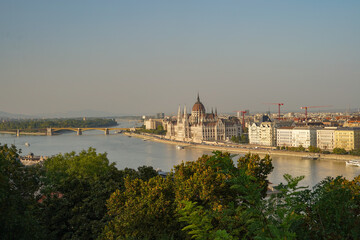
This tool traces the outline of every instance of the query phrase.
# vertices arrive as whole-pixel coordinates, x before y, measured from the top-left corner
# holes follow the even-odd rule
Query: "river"
[[[77,136],[75,132],[71,132],[53,136],[23,136],[17,137],[13,135],[0,134],[0,144],[15,144],[17,148],[22,150],[22,156],[31,152],[37,155],[45,155],[47,156],[74,151],[78,152],[84,149],[91,147],[95,148],[99,153],[107,152],[110,162],[115,162],[118,169],[129,168],[135,168],[145,165],[161,169],[164,171],[170,171],[174,165],[181,163],[183,161],[192,161],[204,154],[211,154],[211,152],[206,150],[191,148],[186,148],[179,150],[173,145],[142,140],[138,138],[128,137],[122,134],[117,134],[112,132],[106,136],[100,131],[84,131],[82,136]],[[313,160],[303,159],[296,157],[286,157],[272,156],[274,168],[268,179],[275,185],[285,181],[282,176],[286,173],[296,176],[304,175],[305,179],[300,183],[305,186],[313,186],[328,176],[334,177],[340,175],[350,179],[356,176],[360,175],[360,167],[346,166],[345,162],[332,160]],[[121,122],[120,127],[128,126],[128,122]],[[25,146],[25,143],[30,143],[29,147]]]

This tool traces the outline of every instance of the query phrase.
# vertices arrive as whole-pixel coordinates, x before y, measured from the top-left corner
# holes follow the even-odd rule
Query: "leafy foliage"
[[[334,148],[333,151],[334,154],[345,155],[349,153],[343,148]]]
[[[310,236],[315,239],[360,239],[360,175],[351,181],[349,181],[342,177],[331,178],[329,177],[315,186],[313,191],[309,194],[306,207],[306,216],[304,219],[304,227]],[[307,235],[303,237],[300,233],[304,232],[298,230],[300,239],[307,239]]]
[[[109,199],[110,195],[118,189],[124,189],[124,178],[133,179],[142,179],[147,180],[157,175],[156,171],[151,167],[139,167],[137,171],[130,169],[119,170],[115,167],[114,163],[110,164],[105,154],[97,154],[94,148],[90,148],[86,151],[83,151],[78,154],[74,152],[68,153],[64,155],[60,154],[45,161],[44,166],[46,172],[44,182],[45,184],[42,190],[44,200],[38,206],[40,211],[38,216],[44,228],[46,235],[51,239],[96,239],[102,232],[105,225],[111,219],[106,214],[106,200]]]
[[[257,155],[248,154],[239,158],[234,165],[234,156],[228,153],[214,152],[212,156],[205,155],[193,162],[178,164],[166,178],[159,176],[153,168],[144,166],[134,169],[119,170],[108,161],[106,154],[98,154],[93,147],[79,153],[60,154],[45,161],[43,166],[25,167],[18,160],[19,152],[14,146],[0,145],[0,239],[191,239],[360,239],[360,175],[351,181],[341,177],[325,179],[311,190],[298,185],[303,177],[294,177],[284,174],[286,184],[280,184],[273,195],[266,195],[269,183],[267,177],[273,168],[270,156],[261,158]]]
[[[144,124],[141,128],[136,130],[135,133],[147,133],[161,135],[166,135],[167,131],[165,130],[164,130],[163,126],[160,125],[156,128],[158,129],[145,129],[145,125]]]
[[[108,214],[112,219],[105,228],[102,238],[107,239],[160,239],[167,236],[177,239],[179,238],[179,225],[176,219],[175,212],[174,197],[174,185],[170,177],[165,179],[159,176],[145,181],[138,179],[134,179],[126,178],[124,191],[117,190],[113,193],[108,201]]]
[[[0,130],[10,130],[14,129],[27,130],[31,130],[48,128],[53,127],[73,127],[77,128],[92,127],[105,127],[114,126],[118,123],[113,119],[108,119],[96,118],[94,119],[85,119],[87,120],[79,119],[46,119],[22,120],[18,120],[4,121],[0,123]]]
[[[240,169],[244,169],[246,174],[254,177],[254,181],[258,183],[263,197],[265,197],[267,189],[269,182],[267,179],[268,174],[272,173],[273,168],[272,161],[269,155],[266,155],[265,158],[261,159],[258,155],[253,155],[249,153],[243,157],[240,157],[238,161],[238,168]]]
[[[232,136],[230,140],[235,143],[241,143],[245,144],[249,143],[248,135],[246,134],[242,134],[240,137],[236,136]]]
[[[34,218],[35,210],[33,207],[36,203],[35,195],[40,183],[39,175],[40,171],[39,167],[25,167],[20,163],[19,158],[18,151],[15,146],[0,145],[0,226],[0,239],[34,239],[41,238],[41,230],[35,217]]]
[[[301,145],[298,147],[291,147],[285,146],[287,147],[282,147],[281,150],[293,151],[298,152],[304,152],[306,149]]]
[[[355,149],[350,151],[349,153],[352,155],[356,156],[360,156],[360,147],[359,149]]]
[[[317,147],[313,146],[309,146],[308,149],[309,152],[316,153],[320,153],[321,151],[321,149]]]

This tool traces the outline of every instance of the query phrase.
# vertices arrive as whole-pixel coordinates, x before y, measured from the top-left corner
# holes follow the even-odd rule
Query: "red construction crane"
[[[305,115],[306,123],[308,119],[307,110],[309,108],[318,108],[329,107],[333,107],[331,106],[307,106],[303,107],[300,107],[300,109],[305,109]]]
[[[274,105],[278,105],[278,120],[282,119],[281,118],[280,111],[281,106],[285,104],[283,103],[266,103],[264,104]]]
[[[244,117],[247,112],[248,111],[236,111],[234,112],[238,112],[242,114],[242,129],[244,133],[245,127],[245,118]]]

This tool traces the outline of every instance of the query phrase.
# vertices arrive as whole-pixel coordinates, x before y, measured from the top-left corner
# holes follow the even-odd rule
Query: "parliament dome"
[[[204,105],[202,104],[200,100],[199,96],[198,94],[197,101],[193,106],[192,111],[205,113],[206,112],[205,109]]]

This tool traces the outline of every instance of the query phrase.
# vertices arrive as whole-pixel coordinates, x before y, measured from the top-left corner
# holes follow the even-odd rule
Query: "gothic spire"
[[[179,119],[177,119],[179,123],[181,119],[181,109],[179,104],[178,113],[178,117],[177,118]]]
[[[200,102],[199,93],[198,91],[197,98],[197,102]]]

